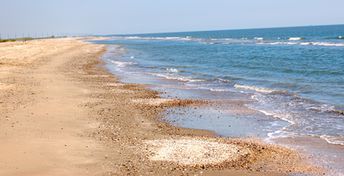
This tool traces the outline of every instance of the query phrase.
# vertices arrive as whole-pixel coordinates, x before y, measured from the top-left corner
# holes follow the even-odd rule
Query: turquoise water
[[[246,101],[245,106],[260,113],[253,115],[234,115],[230,113],[224,114],[214,109],[201,110],[190,114],[168,115],[168,119],[181,126],[212,130],[223,136],[254,136],[264,138],[271,138],[303,136],[317,137],[331,145],[344,145],[344,116],[341,112],[344,108],[344,25],[335,25],[333,26],[320,26],[285,28],[214,31],[155,34],[124,35],[110,36],[112,39],[97,42],[111,45],[116,44],[104,58],[108,64],[108,68],[116,74],[121,76],[123,81],[148,84],[162,92],[167,92],[162,96],[171,97],[218,100],[225,100],[236,99]],[[226,110],[226,105],[221,105],[222,110]],[[210,118],[217,115],[219,118]],[[193,118],[195,116],[202,118]]]

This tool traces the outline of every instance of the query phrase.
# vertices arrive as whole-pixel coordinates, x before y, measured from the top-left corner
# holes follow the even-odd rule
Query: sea
[[[151,88],[160,92],[162,97],[188,99],[202,99],[217,102],[218,105],[197,108],[183,107],[167,109],[164,120],[181,127],[211,130],[220,136],[248,138],[258,138],[265,141],[279,144],[299,150],[310,155],[314,162],[327,168],[327,175],[344,175],[344,25],[330,25],[328,26],[317,26],[232,30],[189,32],[145,34],[121,35],[109,35],[107,40],[96,41],[96,43],[108,45],[108,51],[103,57],[107,68],[124,82],[145,84]]]

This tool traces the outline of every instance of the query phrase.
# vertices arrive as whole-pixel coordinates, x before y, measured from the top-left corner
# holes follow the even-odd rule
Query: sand
[[[200,165],[219,164],[227,161],[231,161],[235,162],[237,160],[241,157],[243,157],[249,153],[249,150],[241,148],[240,146],[232,144],[228,144],[198,139],[196,138],[184,138],[180,139],[172,139],[152,140],[148,140],[144,142],[147,144],[150,157],[151,160],[156,161],[165,161],[174,162],[183,165]]]
[[[117,78],[106,71],[100,58],[106,50],[106,46],[87,43],[81,38],[36,40],[24,42],[0,43],[0,175],[152,175],[285,175],[291,173],[314,173],[319,174],[322,170],[308,164],[301,155],[290,149],[266,144],[256,140],[248,139],[219,138],[209,131],[179,128],[161,121],[161,115],[165,108],[171,106],[195,106],[199,103],[205,103],[192,100],[178,100],[160,99],[158,92],[149,90],[143,85],[120,83]]]

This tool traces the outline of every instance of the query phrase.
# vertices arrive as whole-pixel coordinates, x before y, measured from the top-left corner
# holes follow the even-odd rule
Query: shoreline
[[[197,106],[197,103],[188,101],[184,102],[160,99],[159,93],[148,89],[143,85],[122,83],[113,75],[106,70],[105,63],[101,60],[101,56],[105,51],[105,45],[88,44],[82,39],[61,39],[72,46],[63,49],[59,44],[59,39],[50,39],[51,50],[57,50],[49,54],[34,56],[39,59],[24,64],[16,61],[6,62],[6,58],[1,58],[0,70],[9,69],[8,74],[3,74],[1,78],[18,78],[8,87],[1,85],[5,89],[9,89],[14,92],[8,96],[0,103],[12,108],[15,104],[6,100],[17,96],[22,90],[12,90],[10,86],[16,86],[20,77],[27,81],[45,79],[37,84],[28,84],[32,87],[24,85],[22,89],[42,90],[43,94],[38,91],[23,101],[16,103],[25,106],[24,111],[22,106],[5,110],[1,109],[1,113],[6,113],[13,118],[18,117],[18,111],[25,115],[31,111],[27,111],[34,105],[25,103],[26,101],[38,103],[42,101],[43,95],[51,96],[55,93],[49,85],[60,85],[62,90],[57,93],[68,92],[71,87],[76,94],[69,93],[65,96],[72,96],[73,104],[68,104],[72,107],[78,107],[78,111],[73,111],[66,106],[63,110],[68,113],[76,115],[82,112],[84,125],[71,126],[66,134],[72,134],[81,138],[71,138],[71,141],[84,144],[81,139],[88,141],[90,145],[95,144],[91,151],[85,151],[86,158],[98,162],[91,162],[85,167],[80,165],[79,160],[72,161],[72,166],[80,166],[74,168],[66,167],[73,171],[82,172],[91,168],[85,175],[103,175],[107,174],[118,175],[130,174],[137,175],[183,175],[192,174],[219,175],[223,174],[232,175],[286,175],[290,173],[321,173],[320,169],[303,162],[300,155],[286,148],[263,143],[252,139],[234,139],[217,137],[210,131],[181,128],[173,126],[160,120],[165,107],[185,105]],[[192,158],[181,164],[171,160],[167,160],[170,152],[183,158]],[[59,174],[47,166],[47,170],[33,166],[38,173]],[[9,133],[5,131],[8,135],[0,137],[8,139],[19,137],[22,133]],[[0,165],[2,172],[16,173],[16,169]],[[56,93],[56,100],[46,104],[57,105],[55,101],[59,100],[62,106],[65,100]],[[210,150],[215,151],[209,155],[204,155],[195,158],[192,152],[206,153]],[[13,65],[22,67],[23,73],[13,73]],[[35,122],[44,126],[47,121],[44,117]],[[52,130],[51,135],[46,137],[54,140],[58,132]],[[66,119],[62,126],[80,121]],[[38,42],[38,47],[42,47],[46,39],[42,41],[31,41],[26,43]],[[19,126],[30,133],[27,128],[34,124],[29,123],[26,127]],[[190,149],[190,153],[180,152],[185,148]],[[29,121],[24,118],[18,118],[18,122]],[[66,152],[61,161],[65,159],[70,160]],[[228,156],[220,152],[224,150],[229,152]],[[73,54],[59,56],[61,52]],[[52,116],[60,123],[59,116]],[[71,151],[72,155],[78,155],[77,151]],[[31,112],[41,111],[34,107]],[[13,43],[8,45],[15,46],[22,43]],[[22,74],[32,73],[30,77]],[[24,99],[28,93],[23,91]],[[34,141],[37,136],[30,136]],[[32,149],[33,153],[37,152],[36,148]],[[39,68],[37,72],[31,68]],[[194,148],[195,144],[202,147]],[[53,148],[58,150],[61,146]],[[180,162],[180,157],[175,157]],[[31,46],[33,50],[37,46]],[[12,55],[16,56],[16,50]],[[40,77],[43,73],[46,77]],[[14,143],[8,143],[9,147]],[[52,146],[46,146],[48,150]],[[168,152],[158,153],[164,150]],[[6,148],[12,152],[10,147]],[[94,174],[96,170],[99,174]],[[58,112],[52,111],[58,115]]]
[[[170,123],[170,122],[163,120],[162,119],[163,114],[159,113],[157,118],[154,119],[158,122],[155,123],[161,123],[168,128],[178,129],[177,130],[178,132],[182,130],[190,131],[186,133],[183,132],[182,131],[181,136],[187,134],[188,136],[197,137],[208,137],[222,141],[233,142],[238,144],[241,143],[241,145],[256,145],[259,147],[266,146],[279,148],[280,147],[269,144],[264,144],[263,142],[256,139],[234,139],[223,137],[217,136],[214,132],[206,130],[186,128],[175,126]],[[202,103],[198,102],[197,101],[204,101],[204,100],[181,99],[177,99],[179,101],[181,101],[192,102],[183,104],[183,103],[176,104],[182,107],[187,107],[191,105],[191,107],[194,107],[195,103],[191,103],[196,100],[196,103],[195,109],[196,108],[203,105],[207,106],[206,104],[211,102],[205,101],[206,103]],[[161,112],[165,111],[168,108],[175,107],[179,107],[174,105],[170,105],[162,103],[162,107]],[[163,98],[159,98],[159,93],[155,91],[148,88],[147,92],[148,91],[152,91],[157,93],[157,101],[162,100],[167,100]],[[140,86],[147,87],[147,86],[140,84],[134,84]],[[156,106],[154,103],[150,105],[160,108],[160,106]],[[174,132],[174,134],[180,135],[179,133]],[[149,105],[149,103],[148,103],[144,103],[142,104]],[[101,65],[105,65],[104,61]],[[218,167],[222,167],[220,166],[215,166],[215,168]],[[171,101],[175,100],[175,99],[170,99]],[[291,170],[286,171],[290,173]],[[281,147],[281,149],[286,149],[282,147]],[[147,101],[149,100],[151,99],[147,99]],[[167,130],[165,129],[165,131],[169,131]],[[251,170],[252,172],[252,169],[248,169]],[[261,145],[263,146],[258,146]],[[212,167],[211,165],[210,168]]]
[[[113,38],[113,41],[98,41],[94,43],[108,44],[109,51],[104,55],[103,59],[106,63],[106,68],[119,77],[125,83],[145,84],[150,89],[160,91],[163,98],[175,98],[199,100],[209,100],[214,106],[205,106],[195,109],[191,107],[178,107],[168,108],[164,115],[163,119],[178,127],[209,130],[221,136],[233,137],[258,138],[265,142],[292,148],[305,155],[310,160],[320,166],[328,169],[331,174],[342,174],[343,170],[339,160],[343,156],[341,147],[331,146],[337,144],[342,144],[342,139],[338,130],[338,139],[333,131],[342,127],[340,118],[330,110],[333,106],[328,106],[319,102],[285,92],[273,88],[267,89],[260,89],[263,87],[239,87],[235,80],[231,81],[230,76],[225,80],[218,77],[206,78],[198,75],[206,66],[201,67],[198,63],[194,66],[186,61],[185,68],[180,62],[183,54],[173,53],[173,42],[165,42],[157,43],[150,41],[132,40],[128,39],[124,41]],[[298,136],[306,140],[311,144],[302,146],[294,145],[287,145],[278,141],[279,137],[283,140],[288,139],[292,143]],[[320,152],[314,152],[313,148],[321,147],[318,142],[314,142],[313,136],[330,143]],[[334,122],[330,120],[326,122],[328,118],[338,121],[339,125],[332,128],[328,126],[327,130],[323,127]],[[185,57],[195,59],[192,53],[185,53]],[[223,87],[223,81],[229,81],[228,88]],[[203,52],[194,50],[195,53],[207,55]],[[169,49],[164,50],[161,46],[167,45]],[[184,51],[183,44],[177,51]],[[241,102],[230,102],[233,100],[244,100]],[[329,147],[339,150],[325,150]],[[185,47],[194,46],[188,43]],[[250,89],[246,91],[236,88]],[[321,159],[324,154],[327,159]],[[171,57],[171,61],[166,60]],[[221,102],[225,106],[221,107]]]

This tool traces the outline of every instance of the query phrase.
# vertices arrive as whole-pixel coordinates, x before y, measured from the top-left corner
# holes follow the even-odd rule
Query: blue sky
[[[0,31],[3,35],[16,33],[17,35],[39,33],[63,33],[104,34],[141,33],[177,31],[212,30],[227,29],[252,28],[290,26],[316,25],[329,24],[344,24],[344,0],[168,0],[60,0],[1,0],[0,4],[1,8],[0,15]]]

